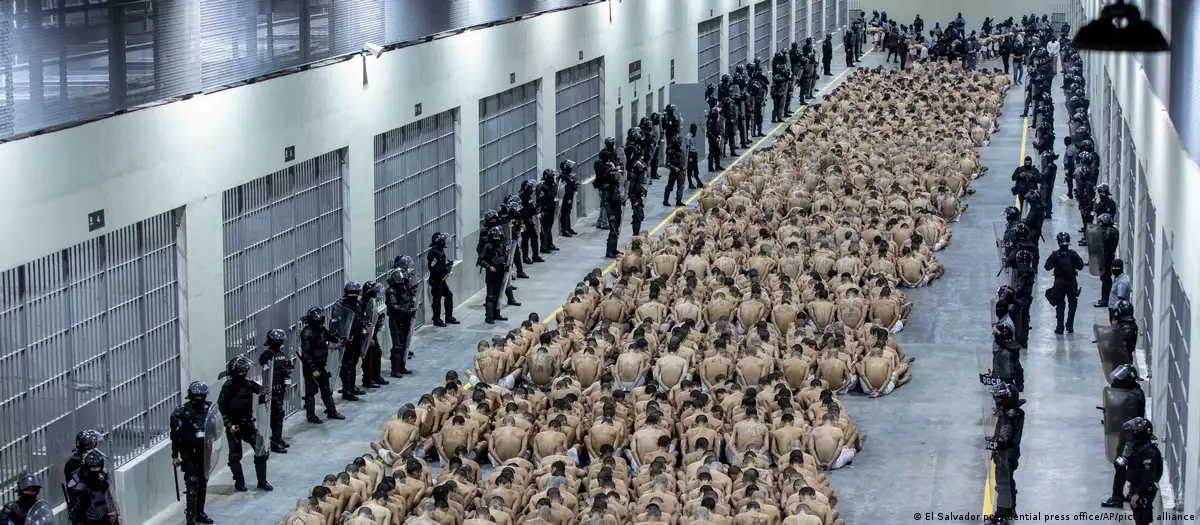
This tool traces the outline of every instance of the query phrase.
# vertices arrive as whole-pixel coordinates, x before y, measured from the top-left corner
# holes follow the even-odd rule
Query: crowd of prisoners
[[[976,149],[988,140],[1009,85],[1006,76],[934,63],[903,70],[857,69],[838,90],[805,111],[775,143],[730,172],[724,184],[705,190],[697,207],[679,212],[657,237],[635,236],[628,243],[611,279],[595,269],[576,285],[551,327],[533,315],[511,332],[479,343],[472,373],[447,372],[445,384],[398,409],[372,450],[317,486],[279,523],[378,525],[409,523],[452,525],[680,525],[841,525],[837,499],[825,472],[849,464],[866,442],[839,398],[852,390],[879,397],[912,380],[911,361],[890,335],[901,329],[912,307],[902,290],[927,284],[944,273],[934,254],[952,241],[948,224],[963,213],[971,179],[984,174]]]

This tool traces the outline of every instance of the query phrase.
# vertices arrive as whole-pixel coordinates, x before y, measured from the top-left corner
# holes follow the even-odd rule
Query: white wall
[[[1088,75],[1092,101],[1091,114],[1094,123],[1102,117],[1108,94],[1101,94],[1106,78],[1112,82],[1124,122],[1128,125],[1136,156],[1145,173],[1145,186],[1156,212],[1155,253],[1149,255],[1156,263],[1155,283],[1139,283],[1140,272],[1133,273],[1135,290],[1149,284],[1155,291],[1154,319],[1138,319],[1144,325],[1151,323],[1156,327],[1153,348],[1144,349],[1154,358],[1149,392],[1155,420],[1166,411],[1167,390],[1166,385],[1166,334],[1164,325],[1169,297],[1166,261],[1174,261],[1174,271],[1191,305],[1191,324],[1189,377],[1188,392],[1200,392],[1200,360],[1196,357],[1200,346],[1200,302],[1200,266],[1195,262],[1200,250],[1200,206],[1200,167],[1186,149],[1169,116],[1166,106],[1157,94],[1138,54],[1087,53],[1084,73]],[[1183,493],[1174,494],[1175,500],[1185,512],[1195,514],[1200,508],[1200,464],[1196,460],[1200,455],[1200,417],[1191,411],[1186,435],[1187,463],[1183,470],[1187,481]],[[1145,256],[1141,243],[1146,228],[1138,227],[1133,239],[1122,239],[1134,245],[1134,262]],[[1096,0],[1082,0],[1086,15],[1091,18],[1097,15],[1103,2]],[[1135,210],[1137,218],[1143,217],[1142,210]]]
[[[674,58],[676,83],[697,81],[697,23],[755,3],[751,0],[612,0],[384,53],[380,59],[356,57],[341,63],[159,106],[0,146],[0,223],[9,224],[0,235],[0,271],[169,210],[184,207],[181,280],[182,381],[215,380],[225,361],[222,244],[222,192],[292,165],[283,161],[283,148],[295,145],[297,162],[344,147],[349,147],[347,214],[348,275],[362,279],[374,272],[373,136],[418,120],[412,109],[421,102],[424,117],[457,107],[460,111],[459,238],[468,248],[459,253],[470,260],[478,221],[478,100],[540,77],[542,81],[539,138],[542,168],[553,166],[555,149],[554,86],[556,71],[599,57],[605,58],[604,133],[613,133],[615,109],[670,82],[670,61]],[[139,515],[168,502],[167,487],[133,481],[139,492]],[[107,228],[89,233],[86,214],[104,208]],[[456,282],[456,295],[463,301],[478,289],[479,282]],[[642,80],[628,83],[628,63],[642,60]],[[722,68],[727,70],[728,20],[726,16],[721,41]],[[140,523],[143,517],[129,515],[130,523]],[[750,22],[750,43],[754,42],[754,23]]]
[[[1053,12],[1066,12],[1068,2],[1063,0],[1011,0],[995,1],[973,0],[852,0],[850,9],[862,9],[869,20],[873,11],[887,12],[889,19],[895,19],[902,24],[910,24],[918,13],[925,22],[925,34],[939,22],[944,28],[947,22],[953,19],[961,12],[966,21],[968,31],[978,30],[986,17],[991,17],[1000,22],[1012,16],[1017,22],[1023,14],[1049,14]]]

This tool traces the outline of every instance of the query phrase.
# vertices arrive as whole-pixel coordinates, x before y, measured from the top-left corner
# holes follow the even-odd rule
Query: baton
[[[176,492],[177,502],[181,500],[180,493],[178,474],[178,466],[174,465],[174,461],[172,461],[173,465],[174,472],[175,492]]]

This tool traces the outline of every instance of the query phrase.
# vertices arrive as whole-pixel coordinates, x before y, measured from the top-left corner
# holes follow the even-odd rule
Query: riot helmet
[[[239,356],[231,360],[227,368],[228,375],[235,377],[245,378],[251,367],[251,362],[244,356]]]
[[[654,124],[658,125],[661,121],[661,115],[657,112],[653,112],[650,116],[650,121]]]
[[[102,471],[105,464],[105,458],[104,454],[96,450],[92,450],[84,454],[81,461],[82,466],[84,470],[92,472]]]
[[[1032,258],[1032,254],[1026,250],[1022,250],[1016,253],[1016,262],[1018,266],[1022,268],[1026,268],[1031,267],[1033,263]]]
[[[626,143],[632,145],[633,145],[641,141],[642,137],[641,129],[634,127],[627,131]]]
[[[86,429],[78,433],[76,437],[76,447],[75,451],[81,453],[96,448],[99,444],[102,438],[102,434],[98,431],[93,429]]]
[[[1134,309],[1133,306],[1128,300],[1120,299],[1116,304],[1114,310],[1118,319],[1121,320],[1133,320]]]
[[[376,282],[372,280],[368,280],[363,283],[363,297],[368,299],[376,297],[381,290],[379,286]]]
[[[1111,226],[1114,222],[1111,214],[1105,213],[1100,215],[1097,219],[1098,223],[1104,226]]]
[[[432,235],[431,241],[431,247],[440,248],[438,249],[443,249],[447,246],[448,237],[445,233],[441,232],[437,232]]]
[[[1152,423],[1147,419],[1143,417],[1136,417],[1124,422],[1123,429],[1131,442],[1139,444],[1149,442],[1154,439]]]
[[[575,162],[571,160],[567,159],[559,162],[559,170],[561,175],[567,176],[573,173],[575,166]],[[671,105],[667,107],[670,109]]]
[[[1056,237],[1057,244],[1061,247],[1066,247],[1070,245],[1071,239],[1069,233],[1065,232],[1059,232]]]
[[[1014,231],[1015,235],[1023,238],[1028,237],[1031,233],[1030,228],[1025,223],[1021,223],[1014,226]]]
[[[721,76],[720,81],[721,84],[725,84],[729,83],[731,77],[727,74],[725,74]]]
[[[997,405],[1006,406],[1015,402],[1018,398],[1018,391],[1013,385],[1006,383],[1000,383],[991,387],[990,392]]]
[[[361,284],[355,281],[348,281],[344,286],[343,291],[343,295],[347,297],[360,295],[362,291],[362,287]]]
[[[539,183],[535,179],[529,179],[522,182],[520,192],[524,194],[532,193]]]
[[[1020,217],[1020,211],[1017,207],[1013,206],[1009,206],[1005,208],[1004,212],[1006,220],[1011,221],[1018,220]]]
[[[405,274],[405,277],[413,271],[414,265],[413,259],[407,255],[402,255],[397,259],[395,268]]]
[[[489,226],[500,222],[501,220],[498,213],[493,210],[489,210],[484,213],[483,220],[481,221],[483,226]]]
[[[1101,196],[1108,196],[1110,193],[1110,189],[1108,183],[1102,183],[1097,185],[1096,189],[1097,193]]]
[[[395,286],[403,283],[406,279],[405,273],[400,269],[397,268],[390,270],[386,278],[389,285]]]
[[[744,66],[740,64],[735,66],[735,74],[740,74],[744,72]]]
[[[286,342],[286,334],[282,329],[276,328],[271,330],[266,334],[265,346],[272,348],[279,348]]]
[[[542,182],[544,183],[553,184],[557,176],[557,172],[553,169],[545,169],[542,173]]]
[[[1111,384],[1119,388],[1127,388],[1137,384],[1138,377],[1137,370],[1132,364],[1122,364],[1113,370],[1110,376],[1110,380]]]
[[[615,138],[610,136],[610,137],[605,138],[604,143],[604,148],[610,150],[615,149],[617,143]]]
[[[504,236],[502,230],[498,227],[494,227],[489,230],[488,234],[490,239],[496,241],[503,240]]]
[[[197,410],[204,410],[206,399],[209,393],[209,388],[208,384],[202,381],[194,381],[188,386],[187,393],[187,402]]]
[[[324,309],[318,306],[314,306],[308,310],[305,316],[305,321],[309,324],[317,325],[324,324],[325,320],[325,314]]]
[[[17,489],[19,498],[26,503],[31,503],[36,500],[42,487],[40,483],[32,475],[24,474],[18,481]]]
[[[673,117],[677,111],[677,106],[674,104],[668,104],[665,110],[666,114]]]
[[[1078,148],[1083,151],[1091,152],[1094,148],[1094,141],[1089,138],[1083,140],[1078,144]],[[1087,130],[1090,134],[1090,126],[1084,125],[1087,126]]]

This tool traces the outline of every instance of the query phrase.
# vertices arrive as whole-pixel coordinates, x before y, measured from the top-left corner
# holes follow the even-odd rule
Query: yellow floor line
[[[787,121],[776,125],[767,135],[759,139],[754,145],[747,149],[725,169],[711,180],[707,185],[711,186],[720,180],[748,155],[757,149],[769,138],[773,136],[781,128],[802,112],[810,102],[817,99],[820,95],[836,83],[841,77],[854,68],[846,68],[823,87],[815,93],[813,98],[809,99],[799,108],[793,112]],[[647,233],[653,236],[673,219],[684,207],[677,207],[654,227]],[[563,306],[561,305],[542,319],[542,324],[547,324],[562,311]],[[702,194],[704,190],[697,190],[693,195],[684,201],[685,206],[692,203]],[[614,259],[603,271],[603,275],[607,275],[616,268],[617,263]],[[872,46],[858,60],[860,61],[875,50]]]
[[[989,516],[994,512],[995,506],[994,498],[995,490],[995,463],[989,460],[989,470],[985,484],[982,510],[981,516]],[[1028,117],[1024,117],[1022,124],[1022,134],[1019,163],[1023,163],[1025,158],[1028,136]],[[1015,206],[1019,209],[1021,204],[1019,197],[1015,197]]]

